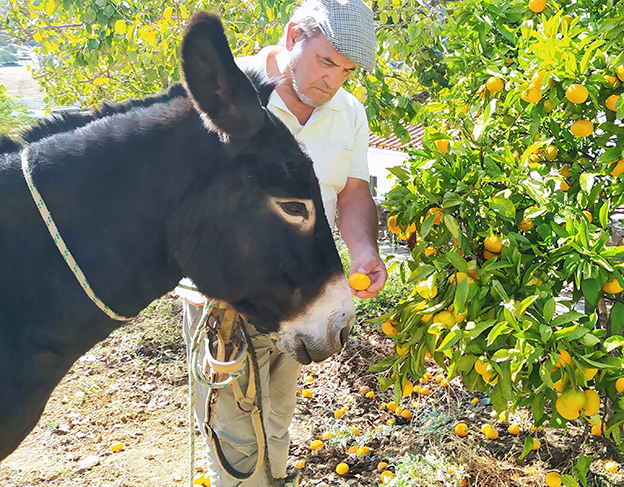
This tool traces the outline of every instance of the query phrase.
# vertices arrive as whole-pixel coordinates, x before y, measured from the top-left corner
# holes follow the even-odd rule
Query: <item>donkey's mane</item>
[[[32,143],[56,134],[71,131],[84,126],[93,121],[111,116],[117,114],[122,114],[130,111],[136,108],[146,108],[159,103],[165,103],[175,98],[187,96],[184,87],[180,84],[175,84],[167,92],[151,96],[141,99],[135,99],[119,103],[105,103],[99,108],[92,111],[69,113],[58,115],[54,115],[50,118],[41,120],[37,123],[25,131],[22,135],[23,139],[28,143]]]
[[[178,97],[188,97],[187,92],[182,84],[175,84],[166,92],[140,99],[134,99],[119,103],[105,103],[97,110],[52,115],[50,118],[40,120],[22,133],[22,139],[28,144],[33,143],[53,135],[71,131],[85,126],[93,121],[118,114],[123,114],[135,109],[146,108],[161,103],[165,103]],[[265,74],[254,70],[248,70],[246,73],[256,90],[262,105],[267,106],[270,95],[275,87]],[[1,137],[0,142],[0,153],[13,152],[21,149],[20,143],[8,137]]]

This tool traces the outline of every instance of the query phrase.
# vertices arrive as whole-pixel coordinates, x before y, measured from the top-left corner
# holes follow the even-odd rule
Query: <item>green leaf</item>
[[[442,220],[447,228],[451,233],[457,242],[461,242],[461,231],[458,223],[454,216],[448,214],[444,214]]]
[[[436,351],[441,352],[451,347],[457,343],[461,337],[461,330],[453,328],[447,335]]]
[[[608,338],[607,338],[604,343],[605,350],[608,354],[609,353],[619,347],[624,345],[624,337],[620,336],[612,336]]]
[[[611,331],[613,335],[621,335],[624,330],[624,304],[619,302],[615,302],[612,308],[610,313],[611,327]]]
[[[552,335],[553,331],[551,327],[541,324],[539,326],[539,331],[541,338],[543,342],[548,342],[548,341]]]
[[[509,333],[514,330],[509,326],[507,322],[500,322],[492,329],[487,338],[487,345],[490,346],[499,335]]]
[[[517,459],[521,460],[531,452],[533,447],[533,438],[529,436],[525,438],[523,450],[521,454]]]
[[[583,279],[581,282],[581,288],[585,297],[590,304],[594,307],[596,306],[600,298],[602,292],[602,288],[603,284],[600,278],[595,278],[593,279]]]
[[[544,394],[540,393],[535,396],[532,402],[531,407],[533,417],[535,421],[539,421],[543,417],[544,413]]]
[[[487,201],[489,204],[491,209],[497,213],[503,218],[512,220],[515,219],[516,211],[515,207],[513,203],[510,199],[502,197],[495,197],[491,198]]]
[[[586,316],[586,314],[575,311],[570,311],[556,317],[551,324],[552,327],[557,327],[567,323],[573,322],[573,321]]]
[[[458,283],[454,299],[454,309],[456,314],[460,314],[464,312],[464,310],[469,293],[469,281],[467,277]]]
[[[556,308],[556,304],[555,300],[552,296],[544,305],[543,315],[546,322],[550,322],[553,319]]]

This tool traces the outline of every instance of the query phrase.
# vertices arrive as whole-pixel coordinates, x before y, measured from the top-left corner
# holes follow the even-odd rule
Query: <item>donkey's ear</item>
[[[218,16],[205,12],[198,12],[192,18],[186,30],[181,47],[181,63],[188,89],[200,110],[206,113],[217,129],[234,138],[253,136],[261,129],[266,121],[266,115],[260,104],[257,93],[246,76],[235,64],[224,33],[223,26]]]

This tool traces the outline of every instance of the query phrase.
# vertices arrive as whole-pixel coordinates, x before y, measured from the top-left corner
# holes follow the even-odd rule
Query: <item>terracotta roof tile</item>
[[[381,137],[371,132],[369,136],[369,147],[388,150],[399,151],[404,147],[410,144],[403,144],[398,137],[393,135],[386,138]],[[419,125],[417,126],[411,126],[407,128],[410,134],[410,143],[416,148],[422,148],[422,140],[424,132],[424,127]]]

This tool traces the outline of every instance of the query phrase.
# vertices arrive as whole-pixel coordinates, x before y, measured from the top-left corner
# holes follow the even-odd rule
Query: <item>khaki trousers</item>
[[[292,419],[296,402],[297,379],[302,365],[280,352],[275,345],[275,341],[260,333],[252,326],[246,323],[246,331],[252,339],[258,362],[261,387],[262,410],[272,474],[274,478],[282,478],[286,476],[286,468],[290,438],[288,429]],[[216,411],[213,427],[219,438],[225,455],[232,467],[241,472],[250,472],[256,464],[258,448],[257,442],[249,414],[240,410],[230,387],[217,389]],[[207,437],[203,427],[206,412],[205,405],[209,388],[195,381],[195,416],[203,436],[206,447],[211,485],[215,487],[266,487],[270,484],[264,463],[255,476],[245,481],[235,480],[223,470],[218,461],[211,438]],[[191,340],[201,318],[202,307],[183,301],[183,334],[187,347],[187,360],[190,355]],[[248,377],[247,371],[238,380],[243,392],[247,389]],[[202,346],[199,360],[203,362],[204,351]]]

